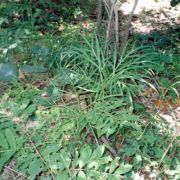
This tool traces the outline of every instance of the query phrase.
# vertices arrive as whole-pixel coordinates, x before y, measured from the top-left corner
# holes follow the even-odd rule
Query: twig
[[[113,158],[117,157],[117,153],[115,149],[110,146],[108,139],[103,136],[100,138],[102,142],[108,145],[107,147],[111,154],[112,154]]]
[[[5,169],[9,169],[8,170],[13,172],[17,174],[22,177],[26,178],[26,179],[30,180],[30,178],[19,172],[7,166],[4,166]]]
[[[89,125],[92,131],[92,137],[93,135],[98,146],[100,146],[100,144],[97,137],[96,136],[96,135],[91,125],[90,126],[90,122]],[[89,135],[90,135],[90,134],[89,133]]]
[[[168,146],[166,150],[163,154],[159,163],[158,168],[159,169],[165,157],[172,146],[172,145],[176,138],[176,136],[174,136],[172,140]]]

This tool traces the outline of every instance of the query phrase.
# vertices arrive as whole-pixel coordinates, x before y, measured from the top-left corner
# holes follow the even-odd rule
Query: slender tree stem
[[[124,35],[122,39],[122,43],[121,46],[120,51],[123,55],[123,53],[127,44],[127,42],[129,35],[129,29],[131,24],[132,18],[134,14],[136,8],[139,0],[135,0],[133,7],[133,8],[130,14],[125,28]]]
[[[102,21],[102,14],[103,4],[103,0],[99,0],[98,4],[97,15],[97,27],[98,29]]]

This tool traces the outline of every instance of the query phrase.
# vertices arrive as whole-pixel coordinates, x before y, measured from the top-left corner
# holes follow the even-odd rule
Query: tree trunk
[[[99,0],[98,4],[97,15],[97,27],[98,29],[102,21],[102,14],[103,4],[103,0]]]
[[[134,14],[135,10],[139,0],[135,0],[133,7],[133,8],[130,14],[126,25],[125,24],[125,29],[123,33],[121,44],[120,50],[121,54],[123,53],[126,47],[129,35],[129,29],[131,24],[132,18]]]
[[[106,39],[105,50],[106,54],[109,48],[110,43],[114,43],[116,46],[117,48],[119,45],[119,25],[117,5],[117,0],[109,0],[108,2],[110,11],[109,16],[108,25],[106,35]]]

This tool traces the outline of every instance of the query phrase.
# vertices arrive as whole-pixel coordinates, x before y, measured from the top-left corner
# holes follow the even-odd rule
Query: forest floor
[[[20,28],[16,30],[12,28],[0,28],[1,35],[0,49],[1,53],[0,60],[4,65],[0,64],[0,75],[5,79],[12,75],[17,77],[17,81],[10,83],[0,82],[0,180],[22,179],[39,180],[84,180],[89,179],[106,180],[133,179],[137,180],[156,179],[180,179],[180,149],[179,145],[180,127],[180,100],[179,96],[180,90],[180,43],[178,27],[179,21],[179,6],[172,8],[169,4],[169,0],[157,2],[150,0],[139,1],[132,24],[130,39],[125,53],[121,56],[115,48],[109,56],[105,55],[103,49],[104,39],[98,38],[93,30],[95,26],[93,20],[86,20],[82,23],[64,23],[54,24],[46,31],[26,29]],[[122,4],[121,11],[128,15],[132,7],[132,1]],[[1,69],[6,63],[6,71]],[[120,63],[116,64],[117,58]]]

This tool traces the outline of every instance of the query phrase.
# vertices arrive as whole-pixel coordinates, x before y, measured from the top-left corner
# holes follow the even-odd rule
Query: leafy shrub
[[[4,1],[0,7],[0,14],[2,18],[0,20],[0,25],[3,27],[13,27],[13,29],[18,28],[23,28],[28,27],[32,30],[35,28],[43,30],[43,29],[52,28],[56,25],[52,22],[56,22],[58,23],[63,20],[71,20],[79,16],[83,16],[83,10],[85,10],[87,14],[87,10],[86,5],[87,7],[90,3],[93,7],[95,3],[95,1],[90,1],[86,2],[86,4],[81,0],[72,0],[68,1],[64,0],[63,1],[53,0],[42,1],[44,0],[37,1],[35,0],[31,1],[25,0],[21,0],[19,1],[5,2]]]
[[[173,7],[180,3],[180,0],[171,0],[171,6],[173,6]]]

